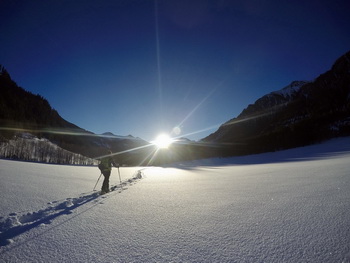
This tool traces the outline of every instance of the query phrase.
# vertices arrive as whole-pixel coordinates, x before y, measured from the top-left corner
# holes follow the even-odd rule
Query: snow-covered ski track
[[[0,251],[6,246],[15,242],[14,239],[19,236],[35,228],[51,224],[55,219],[63,215],[73,214],[76,209],[80,207],[85,208],[77,214],[80,214],[87,210],[91,209],[95,206],[102,203],[107,198],[114,194],[120,193],[128,189],[128,187],[133,185],[143,178],[142,170],[137,170],[133,177],[127,180],[121,182],[121,184],[112,185],[110,192],[104,195],[100,195],[100,191],[93,191],[86,193],[82,193],[79,197],[67,198],[63,200],[58,200],[47,203],[47,206],[37,211],[31,212],[27,211],[23,212],[14,212],[9,214],[8,217],[0,218]]]

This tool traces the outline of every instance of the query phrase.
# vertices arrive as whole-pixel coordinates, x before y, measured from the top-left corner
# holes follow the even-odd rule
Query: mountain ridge
[[[128,165],[162,164],[177,161],[214,157],[220,157],[251,154],[292,148],[315,143],[335,137],[350,135],[350,51],[337,59],[330,69],[316,78],[312,81],[293,81],[282,89],[268,93],[247,106],[238,116],[229,120],[221,125],[218,130],[197,142],[182,140],[176,142],[166,151],[157,150],[153,145],[141,139],[130,136],[119,136],[107,131],[100,135],[87,131],[65,120],[49,105],[48,101],[39,95],[35,95],[20,88],[11,78],[4,68],[0,66],[0,89],[3,95],[0,100],[0,142],[13,137],[17,131],[31,132],[39,138],[46,138],[64,149],[92,158],[97,158],[106,154],[106,150],[110,149],[117,157],[119,162]],[[18,109],[18,103],[22,103],[24,109]]]
[[[6,142],[10,140],[19,133],[30,133],[39,138],[45,138],[65,150],[83,155],[90,158],[97,158],[106,154],[108,148],[114,152],[122,152],[132,148],[136,148],[148,144],[148,142],[132,136],[120,136],[109,133],[102,135],[95,134],[63,119],[56,110],[52,108],[47,100],[40,95],[36,95],[18,86],[3,66],[0,66],[0,90],[2,95],[0,98],[0,142]],[[119,157],[125,164],[133,164],[132,160],[126,156]]]
[[[290,84],[283,88],[279,90],[271,92],[263,96],[257,100],[256,100],[254,104],[249,104],[248,107],[243,110],[238,116],[243,118],[244,117],[250,115],[255,112],[258,111],[262,111],[272,107],[278,106],[278,105],[290,102],[303,85],[310,83],[309,81],[294,81],[290,83]]]
[[[217,131],[202,139],[203,142],[221,144],[229,144],[233,145],[239,143],[245,145],[231,147],[231,149],[225,148],[221,154],[226,155],[234,155],[256,153],[290,148],[310,144],[334,137],[350,135],[350,128],[347,121],[350,115],[350,52],[348,52],[336,60],[331,69],[317,77],[314,81],[308,82],[293,82],[289,85],[281,90],[272,92],[261,97],[242,111],[237,117],[230,120],[221,125]],[[338,122],[338,129],[332,129],[331,127]],[[285,96],[286,88],[293,91]]]

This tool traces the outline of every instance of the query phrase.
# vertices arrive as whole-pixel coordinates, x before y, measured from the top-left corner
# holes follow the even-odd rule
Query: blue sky
[[[223,123],[236,116],[248,105],[269,92],[283,88],[295,80],[312,80],[329,69],[338,57],[350,50],[350,1],[312,1],[180,0],[127,0],[81,1],[61,0],[53,1],[0,0],[0,64],[6,68],[18,85],[35,94],[39,94],[46,98],[62,117],[80,127],[95,133],[112,132],[118,135],[132,135],[151,141],[161,132],[171,133],[176,130],[176,135],[198,140],[212,133]]]

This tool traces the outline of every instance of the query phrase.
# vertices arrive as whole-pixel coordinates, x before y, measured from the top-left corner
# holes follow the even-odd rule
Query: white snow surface
[[[178,164],[171,167],[149,167],[119,168],[124,188],[119,185],[118,169],[112,170],[111,183],[115,190],[103,196],[92,190],[99,176],[98,167],[63,166],[0,160],[0,194],[1,198],[0,223],[0,262],[350,262],[350,136],[332,140],[322,144],[265,154],[225,159],[214,159]],[[135,177],[139,171],[142,175],[141,180]],[[96,188],[101,187],[102,179]]]

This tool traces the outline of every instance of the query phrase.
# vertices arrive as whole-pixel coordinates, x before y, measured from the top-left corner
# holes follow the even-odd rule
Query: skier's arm
[[[112,159],[111,158],[111,163],[114,167],[119,168],[119,164],[118,164]]]

